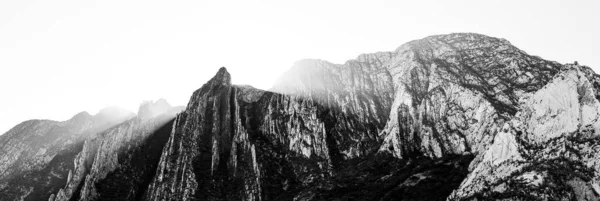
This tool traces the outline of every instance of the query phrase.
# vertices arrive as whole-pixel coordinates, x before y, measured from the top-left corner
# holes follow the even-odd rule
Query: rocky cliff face
[[[165,128],[170,128],[170,122],[177,112],[181,111],[181,108],[171,106],[163,99],[153,102],[144,102],[140,107],[136,117],[122,123],[85,140],[83,144],[83,148],[74,159],[74,171],[69,172],[69,177],[64,188],[60,189],[56,195],[51,196],[49,200],[92,200],[114,198],[125,199],[133,199],[140,196],[144,191],[139,189],[147,179],[147,174],[154,172],[158,154],[155,150],[162,149],[163,143],[160,135],[165,132]],[[122,175],[118,180],[128,179],[117,185],[111,181],[118,175]],[[123,171],[129,173],[123,176]],[[124,190],[127,192],[118,192]]]
[[[600,88],[593,86],[600,77],[584,67],[569,65],[564,71],[558,74],[544,87],[536,92],[521,98],[521,104],[519,111],[515,117],[505,122],[503,128],[498,130],[493,143],[483,155],[483,160],[477,164],[458,190],[453,193],[451,199],[477,200],[482,199],[521,199],[530,198],[566,200],[598,200],[599,191],[598,186],[600,165],[597,153],[600,149],[600,138],[598,134],[600,127],[600,103],[596,95]]]
[[[50,187],[67,179],[72,161],[67,160],[76,150],[81,149],[80,142],[87,137],[97,132],[117,124],[131,117],[132,113],[116,108],[107,108],[93,116],[85,112],[79,113],[69,120],[61,122],[48,120],[32,120],[26,121],[16,126],[0,137],[0,183],[0,198],[8,200],[27,198],[33,200],[48,196],[53,191],[58,189]],[[53,184],[47,186],[41,183]]]
[[[447,35],[428,37],[424,39],[407,43],[396,50],[397,59],[390,64],[390,72],[394,75],[395,95],[388,123],[381,135],[384,139],[384,143],[379,150],[389,152],[398,157],[423,154],[430,157],[439,157],[449,154],[478,154],[484,151],[493,137],[490,131],[497,129],[495,121],[512,118],[517,111],[519,97],[543,87],[561,67],[558,63],[546,61],[527,54],[511,45],[508,41],[475,34],[451,34]]]
[[[83,112],[64,122],[59,122],[47,120],[33,120],[22,123],[1,137],[0,141],[8,154],[2,155],[3,167],[7,167],[5,173],[6,177],[0,181],[4,182],[0,192],[0,200],[69,200],[73,198],[96,198],[97,191],[98,183],[110,173],[124,165],[123,159],[135,155],[139,157],[129,160],[142,160],[144,156],[140,154],[128,154],[145,146],[144,154],[153,149],[161,149],[164,142],[154,143],[149,135],[158,133],[158,129],[169,122],[181,108],[173,108],[163,100],[155,102],[147,102],[140,106],[140,111],[151,110],[151,114],[136,118],[133,113],[116,108],[106,108],[93,116]],[[79,196],[83,190],[85,196]],[[152,165],[143,165],[147,167]]]
[[[523,152],[519,142],[536,142],[535,138],[521,139],[510,134],[511,121],[525,114],[522,110],[535,104],[522,99],[546,90],[551,94],[562,90],[597,97],[597,76],[584,66],[566,66],[529,55],[511,45],[508,41],[476,34],[451,34],[430,37],[405,44],[395,51],[363,55],[342,65],[316,60],[302,60],[283,76],[271,92],[262,92],[231,85],[229,75],[221,70],[217,76],[194,95],[191,102],[199,101],[190,106],[181,120],[184,130],[175,132],[161,161],[161,171],[148,199],[167,199],[184,200],[197,198],[258,200],[271,199],[270,192],[279,192],[299,200],[322,199],[331,195],[331,191],[347,185],[336,177],[353,172],[354,176],[369,174],[353,162],[372,164],[382,161],[406,164],[426,158],[442,160],[459,155],[476,157],[470,164],[471,177],[481,176],[476,172],[493,158],[500,158],[491,164],[513,159],[511,154]],[[543,124],[538,132],[557,137],[563,132],[555,129],[586,126],[577,119],[595,120],[598,115],[591,111],[595,106],[577,107],[570,103],[560,103],[571,108],[551,109],[556,102],[547,102],[531,111],[576,111],[572,114],[563,114],[562,118],[570,121],[539,122],[548,116],[541,115],[528,124],[536,125]],[[554,77],[573,71],[581,72],[579,77],[589,77],[589,90],[551,87]],[[589,176],[567,182],[583,186],[566,190],[570,196],[583,192],[590,197],[593,186]],[[477,194],[480,190],[469,190],[471,183],[463,183],[450,199],[462,199]],[[398,195],[396,189],[407,183],[405,178],[384,195]],[[245,164],[248,171],[241,178],[236,174],[239,163]],[[222,190],[225,184],[245,190],[238,194],[231,190]],[[389,153],[395,158],[363,160],[367,158],[382,158]],[[594,165],[588,165],[586,171],[596,174]],[[594,145],[581,145],[586,150],[596,150]],[[207,165],[201,168],[193,164],[198,160]],[[273,184],[276,180],[283,181],[284,185]],[[587,127],[587,132],[595,132],[595,128]],[[269,180],[269,175],[283,175]],[[551,194],[546,198],[553,198],[559,194]],[[171,166],[185,168],[172,170]],[[552,97],[540,97],[541,101]],[[287,165],[291,171],[283,171]],[[269,169],[274,163],[277,168]]]
[[[542,199],[597,200],[600,192],[598,169],[600,163],[596,153],[600,150],[600,77],[586,66],[564,65],[526,54],[505,40],[477,34],[449,34],[428,37],[406,43],[394,51],[362,55],[343,64],[334,64],[319,60],[303,60],[298,62],[268,91],[232,84],[230,74],[222,67],[210,81],[194,92],[184,111],[178,114],[165,101],[143,104],[136,117],[60,152],[73,167],[61,182],[65,186],[45,190],[52,200],[420,200],[469,200],[498,199],[513,200]]]
[[[336,123],[336,131],[349,131],[330,137],[347,143],[336,146],[336,153],[347,159],[363,156],[373,153],[379,144],[378,135],[388,119],[393,99],[394,86],[392,76],[388,70],[388,63],[395,55],[391,53],[377,53],[368,55],[361,55],[355,60],[348,61],[342,66],[319,60],[303,60],[298,62],[277,81],[272,91],[312,102],[327,109],[329,113],[346,116],[341,118],[336,117],[332,119],[343,119],[346,123]],[[337,134],[335,131],[330,134]]]
[[[236,86],[231,84],[231,77],[223,67],[215,77],[194,93],[185,112],[177,116],[171,136],[163,151],[156,175],[145,198],[149,200],[298,200],[327,199],[338,196],[340,192],[347,192],[364,187],[372,188],[385,187],[382,192],[366,192],[349,198],[369,199],[383,196],[390,192],[402,191],[415,186],[418,182],[409,183],[404,187],[394,188],[397,182],[407,181],[413,174],[423,174],[420,178],[431,182],[427,170],[454,167],[464,167],[464,171],[457,170],[458,175],[465,175],[469,158],[445,158],[446,164],[433,164],[429,161],[415,170],[404,161],[377,154],[377,131],[384,125],[370,122],[369,113],[362,117],[343,111],[341,103],[335,109],[325,105],[323,99],[306,98],[301,95],[287,95],[259,90],[246,86]],[[372,171],[368,164],[382,166],[381,170]],[[361,175],[365,180],[344,180]],[[451,187],[440,194],[450,194]],[[452,180],[457,185],[462,179]]]

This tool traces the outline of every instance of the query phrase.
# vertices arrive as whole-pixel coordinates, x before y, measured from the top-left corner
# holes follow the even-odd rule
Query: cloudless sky
[[[315,58],[342,63],[363,53],[393,50],[404,43],[431,35],[458,32],[474,32],[507,39],[514,45],[534,55],[563,63],[577,61],[600,72],[600,58],[597,54],[600,46],[600,0],[582,1],[514,1],[448,0],[430,1],[386,1],[378,0],[352,1],[348,0],[332,1],[317,0],[289,1],[275,0],[271,1],[133,0],[1,0],[0,5],[0,134],[26,119],[42,119],[65,120],[83,110],[93,114],[107,106],[117,105],[135,112],[142,101],[164,98],[174,105],[185,105],[192,93],[214,75],[220,66],[227,67],[235,84],[249,84],[262,89],[269,89],[276,79],[296,61],[305,58]]]

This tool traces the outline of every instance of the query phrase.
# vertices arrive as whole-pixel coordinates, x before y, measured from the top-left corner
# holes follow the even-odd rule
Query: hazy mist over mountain
[[[364,53],[393,50],[400,44],[429,35],[457,32],[472,32],[505,38],[529,53],[563,63],[577,61],[595,68],[600,65],[595,48],[599,46],[598,1],[507,1],[495,2],[467,1],[307,1],[288,3],[277,1],[124,1],[71,0],[43,1],[0,1],[0,91],[3,97],[0,101],[0,134],[25,119],[43,119],[66,120],[73,114],[83,110],[94,113],[107,106],[116,105],[132,111],[144,100],[168,99],[173,105],[186,105],[191,92],[208,80],[216,69],[225,65],[236,76],[233,82],[237,84],[248,84],[261,89],[270,89],[276,79],[297,61],[306,58],[321,59],[336,63],[342,63]]]
[[[94,201],[98,200],[161,201],[215,200],[220,201],[429,200],[464,201],[495,200],[561,200],[600,201],[600,66],[600,60],[594,52],[600,44],[599,1],[510,1],[488,2],[470,0],[452,1],[204,1],[26,0],[0,3],[0,197],[0,201]]]

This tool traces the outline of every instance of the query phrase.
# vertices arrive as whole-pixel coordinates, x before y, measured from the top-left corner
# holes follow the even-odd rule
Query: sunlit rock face
[[[600,161],[597,154],[600,148],[600,78],[587,66],[563,65],[526,54],[505,40],[477,34],[462,33],[432,36],[406,43],[394,51],[360,55],[357,59],[338,64],[317,60],[301,60],[280,78],[271,90],[265,91],[248,86],[232,85],[232,76],[222,67],[213,78],[192,94],[187,107],[172,107],[164,100],[143,102],[136,117],[89,135],[59,151],[30,178],[45,178],[55,174],[58,179],[42,187],[14,186],[0,192],[15,199],[72,200],[450,200],[530,200],[597,200],[600,192]],[[0,148],[9,147],[14,154],[1,154],[5,161],[20,161],[19,157],[32,158],[11,147],[24,146],[17,143],[7,144],[8,140],[20,135],[0,136]],[[8,133],[47,133],[47,127],[58,122],[41,121],[32,126],[26,122]],[[88,115],[80,113],[72,122],[84,122]],[[6,188],[16,180],[0,180]],[[103,113],[118,116],[119,112],[107,110]],[[87,129],[76,127],[73,132]],[[0,168],[12,168],[2,163]]]
[[[59,122],[47,120],[35,120],[27,121],[17,126],[4,135],[0,136],[1,148],[7,150],[1,154],[6,176],[0,179],[3,185],[0,189],[0,200],[69,200],[73,198],[84,200],[92,200],[98,198],[99,193],[106,189],[97,189],[110,185],[102,185],[102,181],[114,172],[127,165],[127,161],[143,160],[143,155],[133,159],[131,152],[140,151],[144,146],[151,150],[153,146],[147,146],[149,135],[155,135],[157,130],[167,124],[182,107],[162,107],[154,106],[162,103],[158,100],[153,106],[151,102],[145,104],[141,107],[161,108],[161,110],[154,109],[154,118],[136,117],[134,113],[115,107],[104,108],[97,114],[93,116],[85,112],[79,113],[69,120],[64,122]],[[133,185],[136,179],[140,180],[141,172],[136,172],[126,176],[132,178],[128,182]],[[161,141],[159,151],[155,153],[157,162],[164,143]],[[136,193],[136,189],[130,189],[129,192]],[[120,186],[127,189],[132,186]],[[154,173],[155,169],[146,172]],[[145,163],[143,167],[152,165]]]
[[[482,152],[493,137],[490,132],[498,126],[494,121],[510,119],[516,113],[518,106],[518,98],[522,95],[539,89],[561,68],[560,64],[529,55],[511,45],[508,41],[477,34],[448,34],[429,37],[407,43],[392,52],[383,52],[362,55],[341,65],[319,60],[303,60],[298,62],[280,79],[272,91],[308,99],[356,118],[358,124],[373,124],[372,128],[351,128],[354,132],[348,136],[355,141],[340,150],[346,158],[363,155],[371,150],[359,146],[366,143],[381,144],[379,151],[393,154],[398,158],[423,154],[430,157],[440,157],[451,154],[476,154]]]
[[[277,82],[270,93],[230,84],[230,75],[223,69],[208,83],[194,94],[185,113],[177,117],[176,129],[163,153],[159,169],[148,198],[154,200],[172,199],[177,200],[210,199],[269,200],[284,195],[301,200],[315,200],[335,197],[333,192],[348,184],[339,180],[339,176],[359,177],[369,175],[352,161],[359,161],[373,165],[379,162],[418,161],[424,158],[443,160],[453,156],[471,156],[475,158],[470,164],[470,175],[450,199],[467,199],[477,195],[490,182],[513,176],[515,172],[524,171],[517,178],[541,186],[551,182],[564,181],[572,187],[567,197],[582,192],[589,197],[595,195],[590,189],[594,189],[593,177],[546,179],[547,172],[530,170],[531,152],[523,152],[523,141],[537,147],[567,132],[578,131],[583,124],[588,136],[594,136],[596,129],[585,124],[595,125],[597,114],[592,100],[596,100],[597,76],[586,67],[566,66],[529,55],[511,45],[508,41],[476,34],[452,34],[429,37],[405,44],[393,52],[369,54],[341,65],[318,60],[301,60]],[[579,85],[572,83],[553,87],[557,76],[570,73],[577,72],[589,81]],[[384,194],[391,196],[406,191],[397,189],[414,183],[404,179],[405,183]],[[409,171],[418,182],[424,174]],[[555,98],[557,91],[569,91],[561,98]],[[535,116],[519,122],[515,120],[525,116]],[[241,166],[247,172],[242,176],[238,173]],[[222,190],[227,188],[244,189],[244,191]],[[498,191],[516,186],[500,186]],[[547,133],[542,135],[527,135],[523,133]],[[389,154],[395,159],[380,159]],[[555,160],[548,166],[564,162]],[[593,145],[583,150],[596,150]],[[540,105],[535,104],[541,100],[548,101]],[[573,100],[584,101],[577,106]],[[368,187],[363,181],[353,181]],[[584,94],[583,99],[573,94]],[[547,194],[548,199],[558,194]],[[401,165],[398,169],[410,167]],[[459,169],[465,166],[455,165]]]
[[[485,153],[482,162],[478,163],[467,178],[449,199],[456,200],[506,199],[508,200],[534,198],[545,200],[599,200],[598,187],[600,164],[600,158],[597,153],[600,149],[600,138],[597,133],[600,128],[600,103],[596,95],[599,88],[595,84],[600,78],[586,67],[572,65],[568,65],[545,86],[536,92],[522,97],[519,112],[505,124],[504,128],[497,133],[493,143]]]
[[[138,199],[142,196],[151,177],[156,170],[156,165],[166,138],[165,134],[170,132],[171,121],[176,114],[181,111],[182,107],[173,107],[162,98],[157,101],[147,101],[140,106],[136,117],[122,123],[85,140],[82,149],[74,159],[74,169],[70,174],[65,186],[56,193],[53,200],[93,200],[115,198],[123,200],[131,200]]]
[[[506,40],[475,34],[450,34],[429,37],[402,45],[394,52],[396,56],[389,63],[389,70],[392,75],[395,88],[394,99],[388,123],[380,134],[384,141],[380,149],[383,152],[389,152],[399,157],[423,154],[430,157],[439,157],[449,154],[480,154],[494,137],[492,131],[503,125],[496,122],[511,118],[518,111],[518,97],[537,90],[546,84],[549,80],[562,67],[558,63],[546,61],[538,57],[531,56],[513,46]]]
[[[342,65],[333,64],[325,61],[317,60],[303,60],[298,62],[277,81],[272,91],[315,103],[327,109],[327,114],[335,114],[332,118],[335,132],[330,132],[332,140],[345,143],[336,145],[335,154],[347,159],[368,155],[376,151],[379,144],[378,134],[383,128],[388,118],[392,101],[393,90],[392,77],[386,66],[388,61],[393,57],[392,53],[361,54],[356,60],[351,60]]]
[[[86,138],[98,132],[120,123],[133,116],[133,113],[118,108],[104,109],[96,115],[92,116],[86,112],[82,112],[65,121],[37,120],[26,121],[16,126],[0,137],[0,197],[4,200],[23,199],[32,200],[47,199],[52,192],[58,190],[58,184],[62,185],[66,181],[73,164],[72,160],[77,149],[81,149],[81,142]],[[109,109],[114,113],[106,113]]]
[[[182,107],[177,107],[175,108],[168,103],[165,99],[160,99],[156,101],[146,101],[142,103],[138,110],[137,117],[142,120],[146,120],[154,118],[163,115],[172,116],[185,109]]]
[[[436,163],[423,159],[418,159],[427,163],[415,169],[405,161],[399,160],[388,154],[376,155],[378,145],[356,145],[361,139],[352,139],[354,129],[357,125],[377,129],[376,123],[363,122],[357,117],[329,107],[318,100],[296,95],[288,95],[258,90],[247,86],[236,86],[231,84],[231,76],[223,67],[211,80],[193,94],[185,111],[177,116],[173,125],[174,129],[163,151],[156,175],[144,198],[151,200],[327,200],[341,196],[350,196],[345,199],[369,199],[385,196],[392,198],[397,196],[390,192],[420,190],[426,187],[437,187],[426,183],[446,179],[448,186],[457,186],[465,175],[470,157],[447,158]],[[426,171],[445,168],[456,169],[456,173],[445,179]],[[407,180],[416,174],[424,183],[417,181],[411,182],[407,181],[404,186],[396,188],[396,182]],[[433,198],[446,197],[453,188],[442,188],[440,193],[432,193]],[[346,147],[358,149],[353,156],[342,151]],[[342,193],[356,191],[352,189],[364,191],[356,195]],[[382,188],[383,192],[366,190]],[[375,140],[365,143],[376,143],[376,136],[372,136]],[[375,165],[382,169],[372,169]]]

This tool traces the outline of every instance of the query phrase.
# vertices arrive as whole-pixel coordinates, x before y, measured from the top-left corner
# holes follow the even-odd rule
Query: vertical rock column
[[[169,140],[163,151],[155,179],[150,186],[146,196],[150,200],[230,199],[239,200],[256,200],[260,198],[258,185],[259,181],[254,146],[248,140],[247,133],[241,125],[238,115],[239,108],[236,98],[236,88],[232,86],[230,74],[222,67],[215,77],[194,93],[185,111],[177,116],[173,130]],[[244,171],[243,175],[237,172]],[[239,192],[232,194],[227,192]]]

